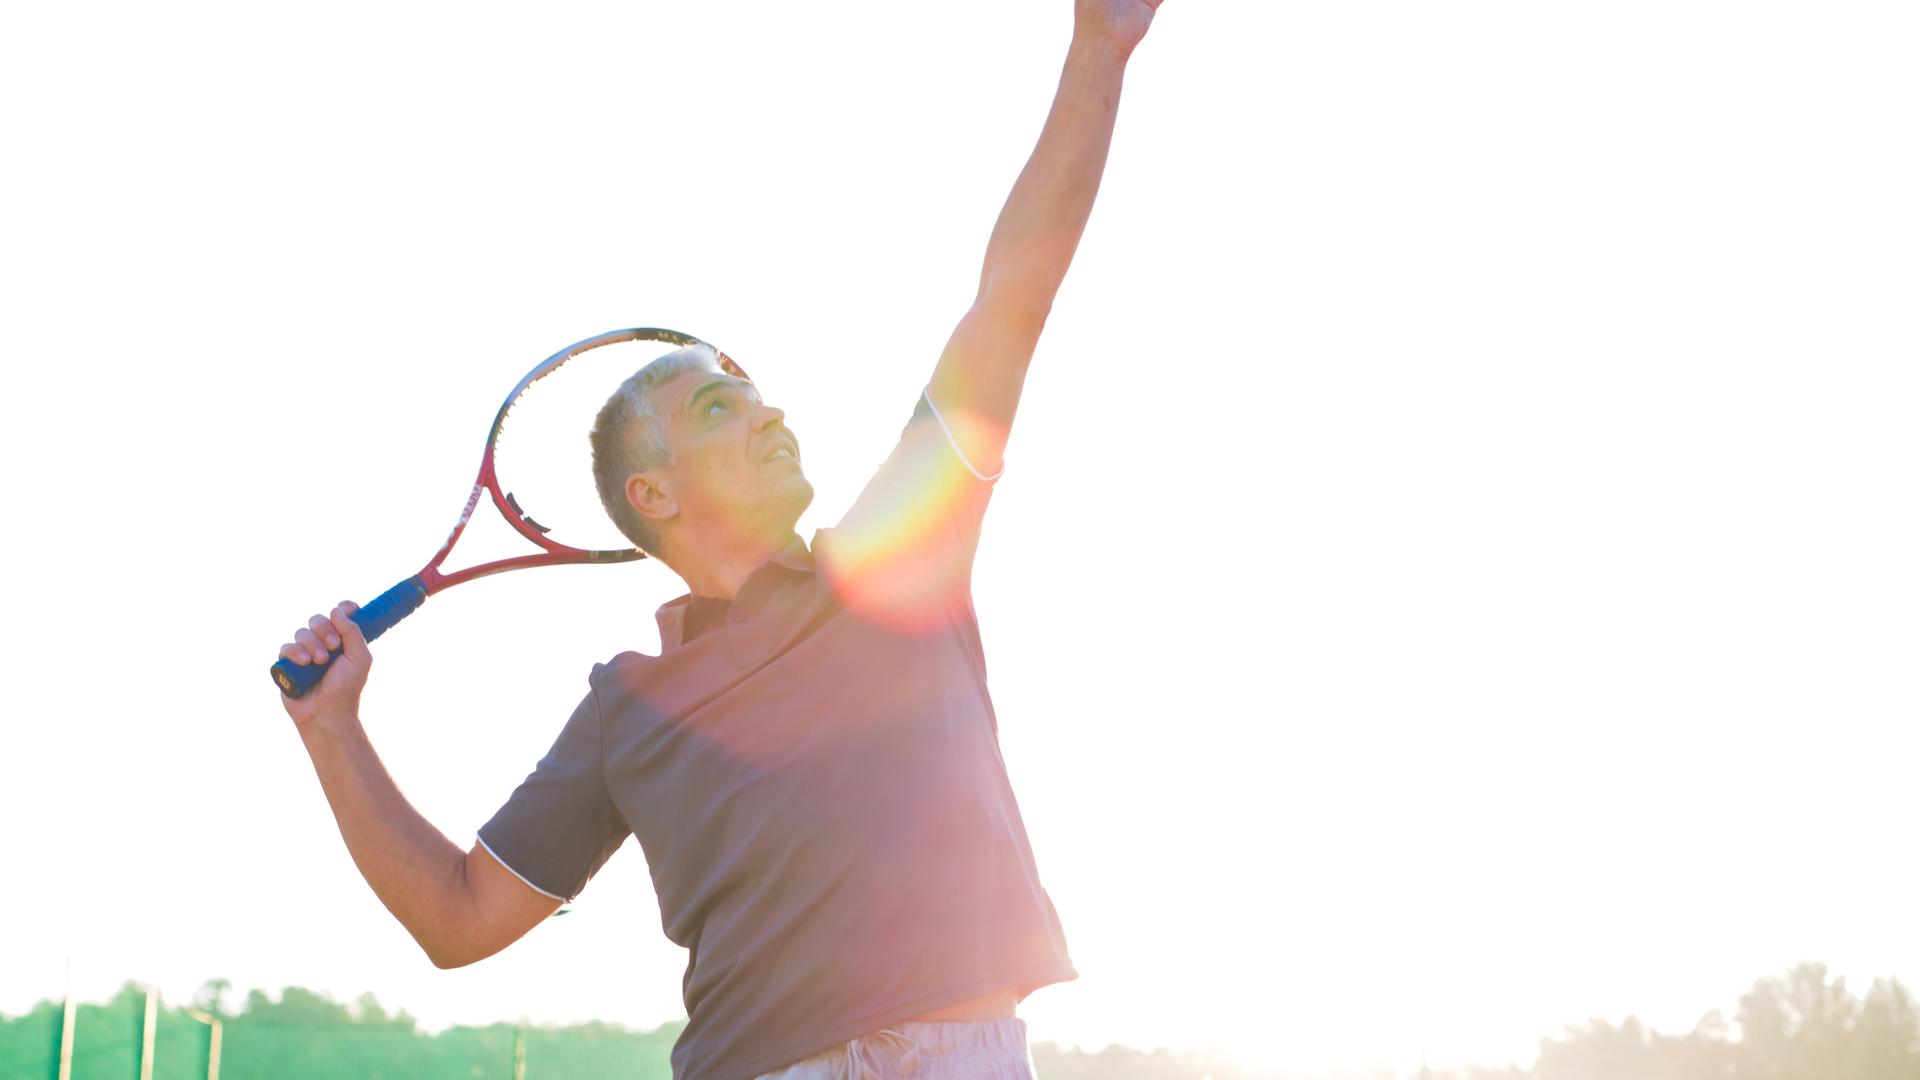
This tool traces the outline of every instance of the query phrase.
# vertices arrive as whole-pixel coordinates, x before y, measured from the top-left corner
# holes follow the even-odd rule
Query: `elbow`
[[[484,926],[476,922],[462,923],[444,919],[435,926],[436,933],[430,937],[415,933],[415,939],[436,969],[449,970],[466,967],[485,959],[504,948],[508,941],[488,932]]]
[[[1029,299],[984,297],[974,305],[968,320],[979,340],[997,356],[1019,358],[1022,367],[1028,361],[1042,333],[1051,308],[1050,302],[1035,302]]]
[[[434,967],[441,970],[450,970],[471,965],[491,953],[484,947],[471,923],[453,916],[451,912],[443,912],[422,926],[408,925],[407,929]]]
[[[427,919],[402,920],[416,941],[436,969],[450,970],[467,966],[488,955],[476,947],[477,925],[473,917],[473,891],[465,856],[457,856],[449,867],[445,884],[449,887],[426,912]]]
[[[1045,283],[1017,278],[991,280],[976,298],[975,310],[983,314],[996,329],[1017,332],[1037,339],[1051,312],[1056,289]]]
[[[477,961],[480,957],[445,946],[430,946],[423,944],[423,950],[434,967],[441,970],[451,970],[467,966]]]
[[[426,958],[434,962],[434,966],[441,970],[451,970],[479,963],[488,957],[488,953],[471,949],[456,949],[447,945],[426,948]]]

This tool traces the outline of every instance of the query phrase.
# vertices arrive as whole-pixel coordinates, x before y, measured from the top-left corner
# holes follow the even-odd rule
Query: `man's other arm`
[[[1074,33],[1054,102],[1032,155],[1015,184],[991,234],[974,303],[952,335],[929,381],[928,395],[973,467],[988,477],[997,473],[1033,352],[1091,212],[1108,155],[1127,61],[1151,20],[1160,0],[1077,0]]]
[[[329,651],[340,653],[319,685],[303,699],[282,699],[302,738],[352,859],[381,901],[404,926],[438,968],[459,967],[487,957],[517,940],[560,906],[560,902],[527,885],[479,845],[464,853],[411,806],[385,769],[360,723],[357,704],[372,660],[363,636],[349,617],[354,605],[344,603],[328,616],[317,616],[280,653],[301,663],[323,660]]]

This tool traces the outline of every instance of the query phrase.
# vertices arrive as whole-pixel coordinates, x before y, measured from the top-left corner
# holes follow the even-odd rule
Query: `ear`
[[[662,486],[662,478],[655,469],[628,476],[625,489],[625,495],[630,505],[642,516],[656,523],[663,523],[677,516],[681,510],[678,503]]]

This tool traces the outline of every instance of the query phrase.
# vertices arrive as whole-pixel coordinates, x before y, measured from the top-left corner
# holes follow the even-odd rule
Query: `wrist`
[[[310,754],[324,753],[356,737],[364,737],[356,710],[330,710],[313,714],[296,722],[297,731]]]
[[[1134,43],[1123,42],[1107,31],[1077,23],[1069,47],[1068,62],[1123,69],[1130,58]]]

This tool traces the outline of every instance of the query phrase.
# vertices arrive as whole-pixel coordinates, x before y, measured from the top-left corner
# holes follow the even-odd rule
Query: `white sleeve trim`
[[[569,902],[569,898],[558,896],[541,888],[533,883],[508,864],[489,846],[483,838],[476,834],[476,842],[498,863],[510,873],[530,888],[541,894],[564,904]]]
[[[990,483],[996,481],[1004,474],[1005,468],[1004,461],[1001,469],[990,475],[985,474],[976,468],[959,445],[957,440],[938,409],[932,401],[928,390],[923,388],[923,397],[931,413],[945,435],[952,449],[963,465],[976,479]]]

